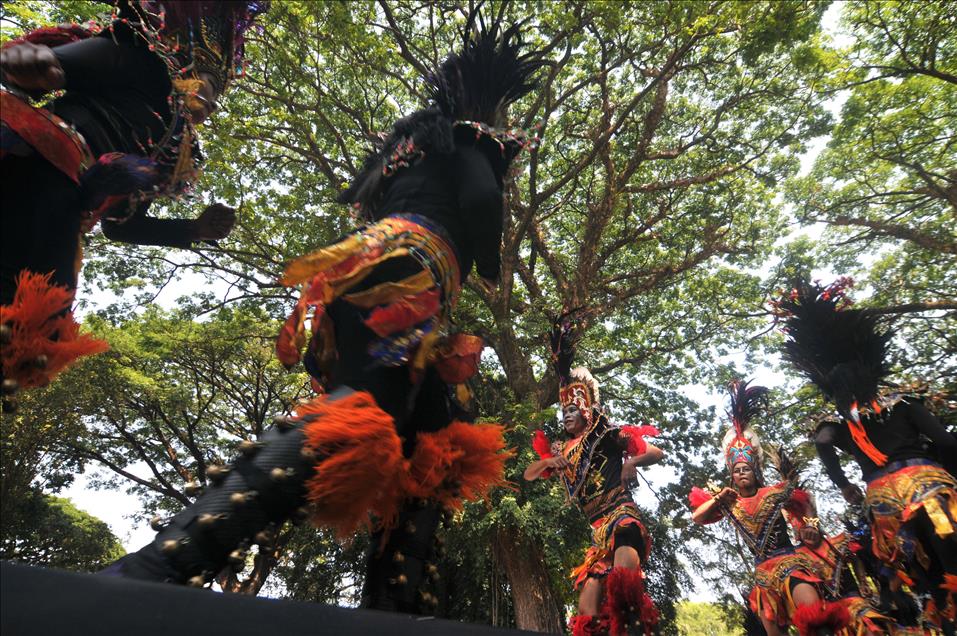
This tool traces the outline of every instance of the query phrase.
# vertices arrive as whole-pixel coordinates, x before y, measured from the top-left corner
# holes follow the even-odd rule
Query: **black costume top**
[[[47,106],[50,111],[74,125],[83,136],[95,157],[112,152],[146,155],[150,146],[161,142],[164,135],[171,129],[173,116],[169,100],[172,87],[167,67],[127,25],[118,24],[99,36],[52,48],[64,71],[66,93]],[[105,236],[113,240],[131,243],[175,247],[190,247],[194,221],[187,219],[161,219],[145,216],[151,202],[147,201],[138,206],[135,212],[121,224],[103,218],[101,225]]]
[[[559,444],[559,448],[572,466],[561,470],[560,474],[568,492],[578,502],[590,523],[600,519],[620,506],[626,504],[635,505],[632,495],[622,484],[623,457],[628,447],[628,441],[619,427],[610,425],[605,417],[601,417],[596,425],[579,438],[564,441]]]
[[[447,231],[457,253],[462,281],[466,279],[474,262],[479,275],[497,281],[500,264],[500,247],[503,219],[503,196],[501,186],[501,176],[496,176],[489,159],[480,146],[457,143],[452,154],[428,154],[416,163],[397,172],[384,186],[382,198],[374,213],[374,219],[380,219],[394,213],[414,213],[433,219]]]
[[[918,401],[903,399],[892,407],[883,409],[879,414],[861,412],[861,421],[868,437],[876,448],[888,456],[888,463],[921,458],[934,458],[922,436],[929,439],[945,462],[953,462],[957,457],[957,440],[943,428],[935,417]],[[866,481],[880,468],[853,442],[847,423],[831,421],[821,425],[816,433],[815,441],[818,453],[829,477],[841,489],[850,484],[840,464],[835,447],[853,455],[860,467]]]

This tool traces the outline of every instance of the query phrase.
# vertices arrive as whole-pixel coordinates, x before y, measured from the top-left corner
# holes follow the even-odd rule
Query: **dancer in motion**
[[[461,383],[475,371],[482,344],[476,337],[449,334],[449,318],[463,282],[473,267],[490,285],[497,281],[503,216],[503,189],[512,160],[531,140],[523,131],[505,128],[507,106],[533,89],[532,76],[544,62],[539,54],[522,53],[517,29],[483,25],[474,17],[465,26],[462,51],[449,56],[427,79],[433,103],[396,123],[381,148],[371,154],[339,201],[353,205],[368,224],[340,241],[290,263],[283,282],[302,286],[298,303],[276,343],[280,360],[289,367],[298,362],[304,346],[304,366],[328,391],[255,441],[242,444],[243,458],[206,476],[219,481],[191,506],[174,517],[152,543],[109,569],[127,576],[204,584],[230,561],[242,564],[246,545],[270,541],[270,526],[300,514],[347,537],[373,515],[383,531],[371,556],[365,584],[365,606],[413,612],[425,609],[419,582],[436,571],[428,559],[441,510],[458,508],[464,498],[479,498],[501,480],[505,457],[501,426],[467,424],[460,409]]]
[[[235,211],[222,204],[209,205],[196,220],[166,220],[146,216],[151,202],[158,197],[175,197],[187,192],[198,172],[201,157],[195,129],[216,109],[216,101],[242,64],[244,32],[268,3],[248,1],[121,0],[111,24],[101,30],[73,25],[40,29],[4,45],[0,60],[3,85],[0,136],[0,173],[2,177],[2,270],[0,274],[0,315],[4,393],[8,398],[19,388],[44,384],[78,357],[103,350],[106,344],[80,334],[70,311],[81,264],[81,236],[100,222],[108,239],[131,243],[188,248],[193,242],[225,238],[234,223]],[[29,104],[28,96],[41,97],[53,90],[65,91],[40,109]]]
[[[818,625],[837,617],[840,629],[845,626],[844,613],[836,613],[822,602],[821,588],[823,581],[815,572],[814,563],[805,555],[796,553],[788,534],[788,522],[800,533],[805,524],[805,519],[813,516],[809,495],[799,487],[793,474],[787,475],[783,481],[765,486],[763,471],[763,450],[756,432],[750,426],[750,421],[760,410],[766,400],[767,388],[758,386],[750,387],[747,382],[737,381],[731,385],[731,407],[729,412],[733,425],[724,437],[722,445],[733,487],[726,487],[712,494],[698,487],[692,490],[690,497],[694,522],[706,525],[727,518],[755,557],[755,585],[748,600],[751,608],[760,619],[769,636],[785,634],[799,607],[813,608],[818,617],[807,617],[807,625]]]
[[[788,336],[784,356],[811,380],[836,408],[842,420],[824,422],[815,433],[816,446],[827,473],[849,503],[862,504],[872,523],[874,553],[904,582],[932,598],[927,616],[948,634],[955,634],[955,595],[957,591],[957,479],[941,462],[957,463],[957,441],[914,395],[880,395],[879,385],[890,372],[886,358],[892,333],[880,330],[877,315],[865,309],[851,309],[845,290],[851,281],[842,278],[828,287],[799,280],[791,292],[775,304]],[[866,495],[844,475],[835,448],[854,457],[867,484]]]
[[[658,613],[645,589],[642,565],[648,558],[650,541],[630,491],[637,485],[637,467],[658,463],[664,456],[664,452],[642,439],[658,433],[652,426],[620,426],[612,424],[600,403],[599,384],[585,368],[571,368],[574,351],[570,326],[556,325],[552,338],[553,356],[560,383],[559,399],[566,439],[551,445],[542,431],[537,431],[533,444],[540,458],[525,469],[524,478],[528,481],[556,476],[562,480],[569,497],[579,505],[592,526],[592,544],[586,553],[584,561],[572,574],[576,588],[580,588],[579,613],[570,621],[574,636],[593,634],[654,633],[658,620]]]

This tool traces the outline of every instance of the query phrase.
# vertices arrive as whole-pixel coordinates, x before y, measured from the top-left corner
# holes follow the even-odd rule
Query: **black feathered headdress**
[[[454,121],[473,121],[496,127],[505,125],[505,115],[508,106],[533,90],[535,85],[531,78],[544,63],[540,54],[535,52],[521,53],[520,25],[514,25],[502,31],[498,21],[487,27],[478,12],[470,16],[463,33],[462,51],[448,56],[426,80],[431,101],[446,117]]]
[[[399,169],[411,165],[429,153],[447,154],[453,152],[456,139],[477,141],[484,138],[495,147],[493,167],[502,179],[512,159],[529,141],[524,131],[502,128],[508,106],[535,88],[534,73],[546,63],[538,52],[522,53],[519,24],[503,30],[498,20],[487,26],[476,11],[471,14],[462,33],[462,50],[448,56],[425,80],[430,102],[429,106],[397,121],[391,131],[376,149],[367,156],[357,177],[337,198],[338,202],[355,204],[366,218],[373,218],[386,180]]]
[[[827,398],[833,401],[841,414],[850,419],[850,413],[859,404],[868,404],[878,397],[878,385],[890,371],[886,361],[888,345],[893,333],[879,328],[879,316],[864,309],[851,309],[845,290],[853,283],[849,278],[842,278],[827,287],[801,279],[795,283],[791,292],[775,303],[776,314],[783,322],[787,339],[784,345],[784,357],[821,390]]]

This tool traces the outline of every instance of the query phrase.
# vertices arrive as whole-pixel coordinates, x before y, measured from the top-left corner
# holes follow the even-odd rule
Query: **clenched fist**
[[[52,49],[48,46],[29,43],[22,43],[0,52],[0,69],[2,73],[4,83],[13,85],[28,93],[35,94],[40,94],[63,88],[65,84],[65,77],[64,72]]]

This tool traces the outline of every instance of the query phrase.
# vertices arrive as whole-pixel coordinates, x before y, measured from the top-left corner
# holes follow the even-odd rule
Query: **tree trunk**
[[[563,606],[552,589],[545,563],[545,558],[541,548],[531,543],[518,528],[507,526],[498,528],[495,532],[493,542],[493,558],[496,565],[502,570],[509,581],[516,620],[516,625],[519,629],[557,634],[563,633]]]

